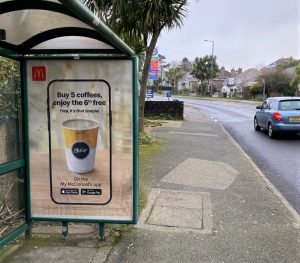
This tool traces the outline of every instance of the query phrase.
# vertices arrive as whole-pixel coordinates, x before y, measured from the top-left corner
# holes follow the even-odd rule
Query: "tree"
[[[283,70],[290,67],[296,66],[299,62],[300,61],[293,58],[294,57],[290,57],[286,59],[282,59],[282,61],[276,66],[277,70]]]
[[[219,70],[219,68],[216,62],[216,56],[212,57],[213,56],[207,56],[207,55],[204,57],[199,57],[201,58],[196,57],[196,58],[193,65],[192,71],[191,73],[200,80],[203,81],[207,81],[214,78]]]
[[[183,70],[185,74],[187,74],[191,72],[192,68],[192,62],[187,59],[189,58],[184,57],[180,63],[179,67]]]
[[[144,113],[145,99],[147,86],[148,72],[153,51],[156,45],[159,36],[162,30],[166,29],[170,30],[181,25],[186,12],[187,0],[133,0],[129,1],[119,0],[86,0],[85,2],[89,7],[93,8],[95,12],[102,20],[107,22],[109,26],[131,46],[135,46],[139,43],[143,43],[143,47],[145,51],[145,55],[142,67],[142,73],[140,81],[139,114],[139,131],[144,131]]]
[[[216,56],[212,57],[213,56],[207,56],[207,55],[204,57],[196,58],[193,64],[192,72],[190,72],[202,82],[200,83],[206,82],[209,86],[211,94],[213,93],[213,90],[214,86],[212,82],[210,85],[208,81],[213,79],[216,75],[219,70],[218,66],[216,62]],[[202,91],[203,85],[200,85],[198,90],[200,89],[202,95]]]
[[[169,62],[167,65],[165,59],[167,58],[164,55],[158,54],[158,60],[160,68],[160,76],[158,77],[158,81],[156,81],[162,85],[160,86],[163,86],[164,80],[164,69],[169,67],[170,66]]]
[[[297,93],[299,90],[298,88],[300,84],[300,62],[296,67],[296,74],[292,81],[291,81],[290,85],[296,89],[297,91],[298,89]]]
[[[178,93],[178,83],[181,78],[185,75],[185,73],[180,67],[172,66],[174,67],[169,67],[169,68],[166,72],[165,70],[165,74],[174,89],[173,93]]]
[[[269,96],[270,96],[272,92],[277,92],[281,93],[286,96],[293,96],[295,93],[296,89],[297,88],[290,85],[291,81],[291,77],[285,73],[279,70],[275,70],[277,71],[268,71],[262,74],[258,79],[259,82],[265,81],[265,91],[268,97]]]
[[[203,82],[199,83],[197,91],[200,95],[204,95],[206,93],[208,86],[208,82],[205,82],[201,81]]]
[[[259,94],[262,94],[262,85],[261,87],[260,83],[256,83],[250,86],[249,87],[249,91],[251,96],[254,97]]]

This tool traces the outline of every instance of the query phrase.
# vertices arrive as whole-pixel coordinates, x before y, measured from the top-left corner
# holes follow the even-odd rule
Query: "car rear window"
[[[279,101],[278,109],[281,110],[300,110],[300,100],[286,100],[282,101]]]

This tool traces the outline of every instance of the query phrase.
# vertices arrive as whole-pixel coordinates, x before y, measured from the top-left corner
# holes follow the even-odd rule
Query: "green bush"
[[[17,117],[18,110],[20,106],[21,91],[20,90],[20,74],[19,63],[11,59],[6,58],[0,56],[0,121],[2,120],[6,121],[8,119]]]
[[[139,135],[139,144],[149,144],[153,141],[151,135],[146,132],[140,132]]]
[[[153,119],[155,120],[145,119],[144,120],[144,126],[147,127],[153,127],[162,126],[162,122],[159,120]]]
[[[176,120],[176,118],[168,114],[162,113],[158,116],[153,117],[153,120]]]

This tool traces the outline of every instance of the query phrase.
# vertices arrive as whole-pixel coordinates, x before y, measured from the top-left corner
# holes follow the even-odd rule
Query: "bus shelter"
[[[99,234],[103,235],[104,223],[123,223],[132,224],[137,222],[138,186],[137,79],[137,59],[132,50],[87,8],[78,0],[36,0],[16,1],[0,0],[0,189],[0,245],[3,246],[25,231],[31,236],[31,221],[57,221],[63,223],[63,234],[67,233],[68,222],[90,222],[99,223]]]

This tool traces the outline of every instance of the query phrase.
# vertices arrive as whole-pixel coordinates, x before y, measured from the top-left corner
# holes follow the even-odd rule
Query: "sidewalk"
[[[139,223],[133,232],[126,234],[112,252],[107,262],[221,262],[247,262],[251,263],[260,262],[283,262],[294,263],[299,262],[300,254],[300,232],[296,225],[296,220],[260,177],[256,169],[246,156],[222,128],[219,124],[206,117],[197,110],[189,107],[185,107],[185,119],[180,127],[176,121],[173,126],[154,128],[151,132],[153,136],[166,143],[166,147],[149,166],[153,182],[146,209],[141,214]]]
[[[34,239],[19,246],[15,245],[12,249],[17,249],[2,261],[5,262],[144,262],[210,262],[214,263],[223,262],[273,262],[282,262],[295,263],[300,261],[300,228],[293,216],[272,190],[263,180],[255,167],[219,124],[206,117],[197,110],[190,107],[185,107],[185,122],[169,122],[163,127],[156,127],[151,130],[151,135],[161,141],[165,148],[152,160],[148,162],[146,169],[151,176],[152,187],[150,191],[146,208],[141,213],[139,222],[132,231],[125,232],[120,241],[116,244],[117,236],[112,236],[105,242],[97,242],[97,229],[93,226],[70,226],[70,231],[75,231],[68,240],[63,240],[58,236],[51,234],[62,230],[58,227],[47,232],[47,226],[36,228],[35,232],[44,233],[42,237],[34,233]]]

